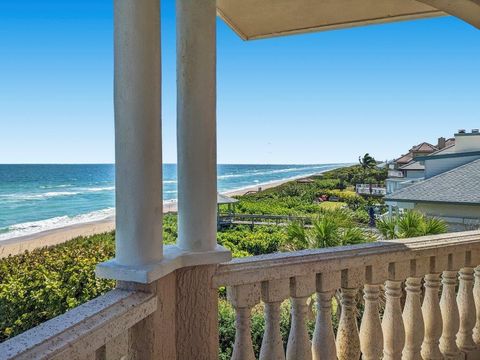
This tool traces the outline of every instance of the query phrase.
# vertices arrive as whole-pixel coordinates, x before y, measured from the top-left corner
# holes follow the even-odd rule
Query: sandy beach
[[[105,219],[65,226],[28,235],[26,235],[0,241],[0,258],[20,254],[26,251],[31,251],[37,248],[56,245],[67,241],[79,236],[88,236],[100,233],[111,231],[115,229],[115,219],[113,215]],[[278,186],[287,182],[310,177],[308,176],[301,176],[299,177],[286,179],[264,184],[257,184],[244,188],[222,193],[223,195],[232,196],[240,196],[250,192],[255,192],[260,190],[264,190]],[[164,213],[172,213],[177,212],[177,201],[173,200],[164,202]]]

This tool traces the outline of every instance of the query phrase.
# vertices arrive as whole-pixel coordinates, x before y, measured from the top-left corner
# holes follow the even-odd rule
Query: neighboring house
[[[390,191],[386,197],[386,202],[390,210],[395,207],[401,209],[416,209],[430,216],[440,217],[446,220],[452,230],[462,230],[480,226],[480,134],[477,130],[467,133],[461,130],[455,136],[455,143],[451,142],[443,148],[427,156],[420,156],[412,163],[402,169],[407,174],[423,167],[424,177],[414,180],[412,172],[408,181],[406,175],[403,179],[409,184]]]
[[[425,166],[423,162],[419,160],[424,158],[429,155],[444,151],[444,149],[448,148],[454,145],[455,141],[455,137],[447,139],[440,137],[436,146],[426,142],[417,145],[412,147],[407,154],[403,155],[391,163],[389,167],[388,176],[386,181],[387,195],[411,185],[425,178]]]
[[[400,167],[399,170],[402,172],[403,178],[408,179],[415,179],[424,178],[425,174],[425,166],[419,161],[411,161],[411,162],[407,164]]]
[[[423,143],[416,145],[411,148],[407,154],[403,155],[397,159],[393,163],[393,169],[399,169],[415,160],[418,157],[427,155],[439,150],[439,148],[427,142],[423,142]]]

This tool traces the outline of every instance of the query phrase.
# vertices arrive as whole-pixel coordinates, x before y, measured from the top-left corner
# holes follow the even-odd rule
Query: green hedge
[[[114,285],[114,281],[102,280],[95,277],[94,272],[95,265],[114,257],[114,233],[108,233],[85,238],[81,237],[60,245],[49,248],[40,249],[21,255],[0,259],[0,342],[38,325],[112,289]]]

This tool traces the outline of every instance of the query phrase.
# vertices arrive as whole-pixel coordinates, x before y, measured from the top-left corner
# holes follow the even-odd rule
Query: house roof
[[[449,147],[453,145],[455,145],[455,138],[451,138],[447,139],[445,143],[445,147]]]
[[[407,164],[400,167],[398,168],[401,170],[425,170],[425,166],[418,161],[411,161],[411,162]]]
[[[406,153],[408,154],[403,155],[394,161],[397,163],[402,164],[407,164],[413,160],[413,157],[411,153]]]
[[[217,0],[217,13],[242,39],[247,40],[294,34],[338,29],[397,21],[443,16],[447,13],[427,4],[429,0],[361,0],[274,0]]]
[[[426,202],[462,204],[467,205],[480,204],[480,159],[479,159],[438,175],[422,181],[395,192],[386,197],[386,200],[405,202]]]
[[[426,142],[423,142],[419,144],[412,147],[408,153],[403,155],[394,161],[399,164],[407,164],[413,161],[413,153],[428,153],[426,154],[432,153],[438,150],[439,149],[435,146],[431,144]]]
[[[455,144],[454,142],[447,145],[445,147],[430,154],[428,154],[428,156],[432,156],[441,154],[445,154],[454,153],[455,151]]]
[[[422,143],[417,145],[411,148],[413,149],[409,150],[412,152],[433,152],[439,149],[435,146],[429,143],[425,142]]]

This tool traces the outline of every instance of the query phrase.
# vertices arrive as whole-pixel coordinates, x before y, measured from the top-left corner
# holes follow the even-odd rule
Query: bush
[[[252,230],[247,226],[235,226],[231,228],[218,233],[217,237],[219,244],[226,246],[235,253],[239,253],[240,257],[251,255],[258,255],[276,252],[280,250],[281,245],[286,241],[286,233],[285,228],[273,226],[255,226]]]
[[[0,322],[0,341],[5,340],[42,323],[110,290],[114,285],[114,281],[102,280],[95,277],[94,270],[96,264],[105,261],[114,256],[114,233],[109,233],[88,237],[81,237],[60,245],[49,248],[40,249],[20,255],[6,258],[0,260]]]
[[[322,179],[340,179],[344,184],[352,186],[356,185],[358,183],[367,183],[370,181],[374,183],[381,184],[383,185],[388,175],[388,168],[381,169],[375,168],[368,169],[364,169],[359,165],[353,165],[355,166],[345,167],[341,168],[332,170],[322,174]]]
[[[385,239],[408,238],[429,235],[433,235],[446,233],[448,229],[447,224],[443,220],[436,218],[430,218],[417,211],[409,210],[399,216],[385,217],[377,221],[377,227]]]

